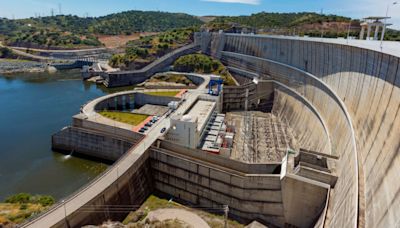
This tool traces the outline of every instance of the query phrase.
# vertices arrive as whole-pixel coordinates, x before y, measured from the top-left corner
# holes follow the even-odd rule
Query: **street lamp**
[[[383,41],[385,33],[387,21],[388,13],[389,13],[389,9],[391,5],[395,5],[399,3],[397,2],[393,2],[392,4],[388,4],[386,12],[386,15],[384,20],[384,24],[381,36],[381,40],[380,47],[382,50],[383,46]]]

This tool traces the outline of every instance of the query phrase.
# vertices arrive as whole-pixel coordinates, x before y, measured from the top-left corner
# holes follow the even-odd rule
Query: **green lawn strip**
[[[120,122],[136,126],[145,120],[148,116],[149,115],[137,114],[124,112],[110,111],[103,111],[99,112],[99,114],[107,118]]]
[[[153,92],[144,92],[144,94],[152,95],[156,96],[160,96],[173,97],[177,95],[180,91],[155,91]]]

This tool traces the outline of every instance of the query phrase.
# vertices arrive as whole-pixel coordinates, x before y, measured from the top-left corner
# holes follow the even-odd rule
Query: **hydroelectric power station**
[[[400,184],[398,177],[400,162],[400,62],[399,47],[392,43],[385,43],[382,50],[376,43],[367,41],[303,38],[202,32],[195,35],[195,43],[181,50],[186,52],[200,51],[221,60],[231,72],[242,79],[241,85],[222,87],[219,94],[208,94],[211,75],[192,75],[199,87],[174,97],[160,97],[136,91],[123,92],[98,98],[84,105],[80,113],[73,117],[72,125],[53,135],[53,147],[116,162],[111,168],[79,191],[46,212],[25,223],[23,227],[76,227],[89,224],[98,224],[108,220],[121,220],[127,214],[111,212],[110,205],[139,205],[152,193],[167,195],[191,205],[205,207],[216,205],[228,205],[233,219],[247,223],[255,220],[272,227],[400,227]],[[137,83],[170,64],[173,59],[180,55],[179,50],[140,72],[119,72],[104,76],[107,85],[124,85]],[[129,110],[133,109],[151,116],[146,121],[155,120],[151,127],[142,132],[137,128],[101,116],[98,112],[104,110]],[[95,206],[104,209],[99,212],[84,209]]]

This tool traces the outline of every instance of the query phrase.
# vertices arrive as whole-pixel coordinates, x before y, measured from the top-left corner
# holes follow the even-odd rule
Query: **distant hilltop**
[[[71,48],[96,47],[103,46],[103,41],[98,37],[109,36],[129,36],[136,33],[163,32],[168,30],[187,27],[201,28],[213,31],[223,30],[229,32],[239,32],[246,31],[265,34],[323,36],[328,37],[346,37],[350,26],[350,36],[358,36],[360,29],[360,20],[334,15],[326,15],[308,12],[294,13],[272,13],[262,12],[246,16],[204,16],[200,17],[181,13],[174,13],[154,11],[127,11],[99,17],[81,17],[70,15],[61,15],[11,20],[0,17],[0,40],[6,44],[15,46]],[[388,40],[400,40],[400,32],[390,29],[384,38]]]
[[[60,15],[54,16],[12,20],[6,19],[0,19],[0,37],[7,45],[22,46],[59,47],[68,48],[89,46],[94,47],[103,45],[98,38],[101,35],[129,35],[140,32],[161,32],[177,28],[196,26],[200,26],[204,23],[196,17],[187,14],[149,11],[128,11],[100,17],[81,17],[69,15]]]

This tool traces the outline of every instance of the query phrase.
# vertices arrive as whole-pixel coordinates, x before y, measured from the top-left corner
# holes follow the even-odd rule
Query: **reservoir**
[[[107,169],[108,165],[97,162],[57,153],[51,151],[51,135],[65,126],[70,125],[72,116],[79,113],[80,107],[88,101],[111,92],[115,92],[96,85],[82,82],[79,71],[62,71],[54,74],[42,73],[26,73],[9,76],[0,76],[0,201],[4,200],[8,195],[23,192],[34,194],[42,194],[51,195],[57,199],[65,197],[72,193]]]

